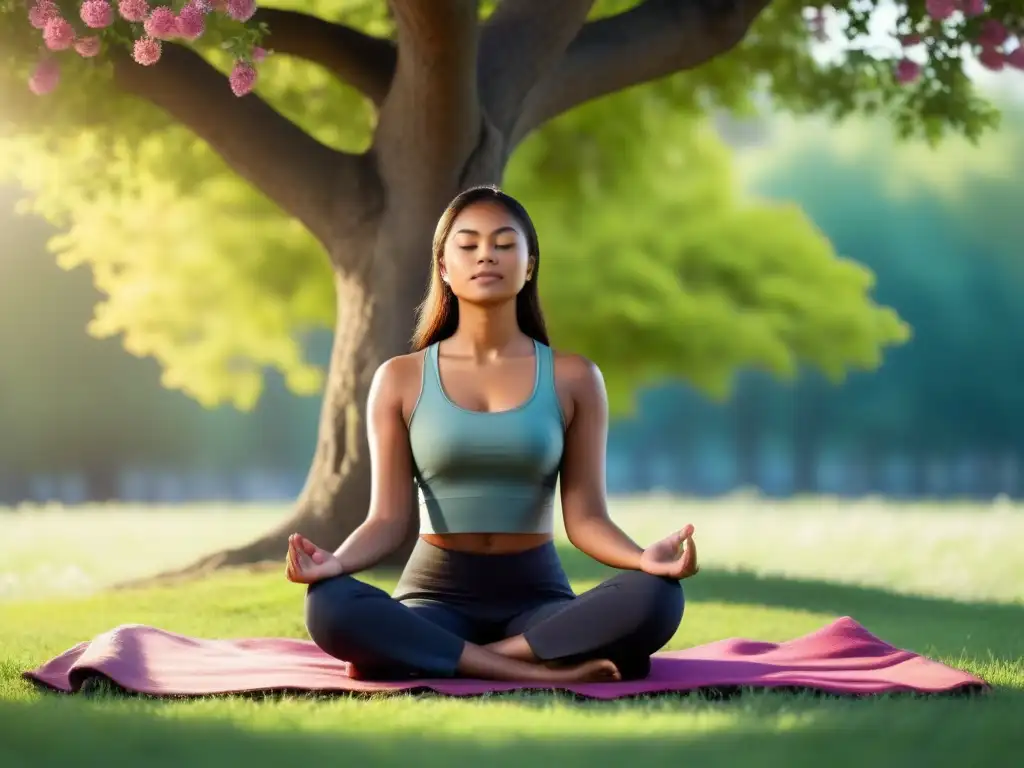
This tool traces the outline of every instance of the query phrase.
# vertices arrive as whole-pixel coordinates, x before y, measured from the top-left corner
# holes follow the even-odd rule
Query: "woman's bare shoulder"
[[[379,366],[375,374],[372,388],[381,399],[385,399],[396,405],[400,405],[404,416],[408,417],[419,394],[421,385],[424,360],[423,350],[396,356],[387,360]]]
[[[421,350],[410,353],[394,356],[384,361],[379,367],[376,374],[378,378],[391,384],[400,384],[412,378],[417,379],[421,376],[425,352]]]
[[[598,365],[584,355],[560,350],[553,350],[554,364],[554,373],[557,389],[563,390],[575,400],[588,401],[595,397],[603,396],[605,387],[602,373]]]
[[[600,378],[602,374],[597,364],[585,356],[577,353],[553,349],[554,365],[556,377],[563,378],[568,381],[591,382],[596,378]]]

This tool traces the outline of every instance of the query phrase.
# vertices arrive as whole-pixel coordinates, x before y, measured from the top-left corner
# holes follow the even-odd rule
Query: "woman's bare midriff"
[[[554,539],[551,534],[502,534],[463,533],[459,534],[421,534],[421,538],[428,543],[443,549],[478,554],[511,554],[526,551],[542,545]]]

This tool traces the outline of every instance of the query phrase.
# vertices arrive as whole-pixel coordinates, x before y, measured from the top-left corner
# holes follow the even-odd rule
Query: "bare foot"
[[[554,674],[564,676],[563,681],[568,682],[615,682],[621,680],[621,675],[615,664],[611,660],[598,659],[571,666],[551,669]]]
[[[621,680],[621,675],[613,662],[606,660],[598,660],[572,665],[560,661],[542,662],[536,657],[522,634],[483,646],[484,649],[508,659],[539,665],[559,676],[559,679],[575,682],[607,682]]]
[[[531,665],[534,674],[526,678],[538,681],[557,683],[601,682],[615,682],[621,680],[621,675],[613,662],[606,660],[595,660],[568,666],[555,663]],[[346,674],[351,680],[371,680],[386,679],[363,674],[355,665],[348,662]]]
[[[464,677],[511,681],[564,683],[579,682],[609,682],[621,679],[621,675],[615,665],[609,660],[596,660],[570,665],[550,665],[542,663],[534,663],[504,656],[481,646],[466,642],[456,670],[459,676]]]

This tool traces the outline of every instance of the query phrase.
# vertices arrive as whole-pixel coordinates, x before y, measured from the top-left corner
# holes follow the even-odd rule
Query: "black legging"
[[[615,662],[624,680],[642,678],[650,672],[650,656],[664,646],[678,629],[685,605],[680,583],[636,571],[623,571],[577,597],[571,591],[552,544],[512,555],[480,555],[447,551],[419,541],[394,597],[347,574],[315,583],[306,592],[306,627],[313,641],[328,654],[353,663],[362,676],[381,678],[414,677],[453,677],[466,641],[484,644],[522,633],[537,659],[571,663],[603,657]]]

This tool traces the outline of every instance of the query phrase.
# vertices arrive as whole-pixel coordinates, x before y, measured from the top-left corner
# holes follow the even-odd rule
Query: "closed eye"
[[[506,244],[496,244],[495,247],[498,250],[509,250],[515,248],[515,243],[508,243]],[[466,244],[457,246],[462,250],[467,251],[471,251],[477,248],[477,244]]]

